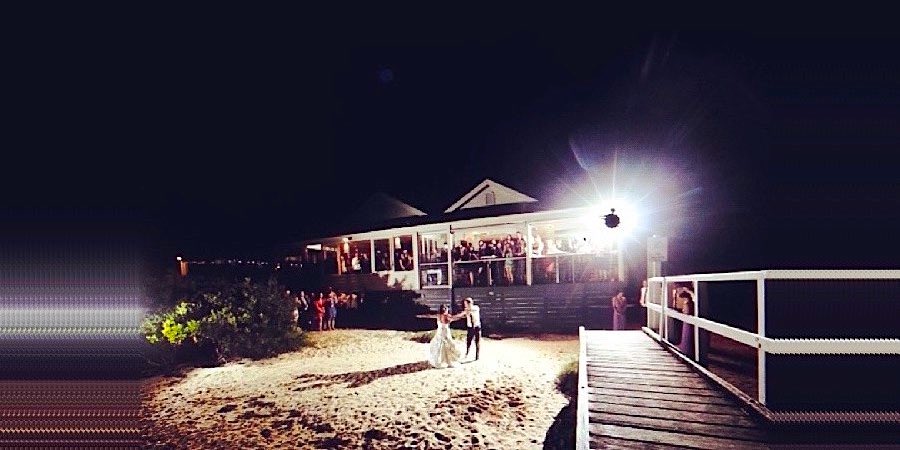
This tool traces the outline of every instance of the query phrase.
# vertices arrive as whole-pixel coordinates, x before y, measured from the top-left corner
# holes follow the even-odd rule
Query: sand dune
[[[158,448],[316,448],[427,449],[442,448],[522,449],[541,448],[546,433],[558,412],[568,401],[554,389],[554,377],[565,363],[577,357],[577,337],[548,336],[544,339],[516,338],[483,340],[481,360],[446,369],[432,369],[424,361],[428,345],[407,340],[409,333],[392,331],[342,330],[321,333],[320,340],[340,342],[264,360],[233,363],[220,367],[192,369],[183,377],[158,377],[148,381],[145,393],[145,428]]]

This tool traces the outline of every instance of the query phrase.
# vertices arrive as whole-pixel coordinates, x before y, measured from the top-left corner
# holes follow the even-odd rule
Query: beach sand
[[[411,333],[380,330],[341,330],[315,333],[314,339],[321,348],[307,348],[266,360],[229,363],[221,367],[191,369],[181,377],[155,377],[145,384],[145,431],[158,448],[369,448],[373,449],[424,448],[541,449],[548,429],[568,400],[553,385],[557,373],[567,362],[577,359],[577,336],[514,337],[482,340],[481,359],[448,369],[431,369],[425,361],[428,345],[407,340]]]

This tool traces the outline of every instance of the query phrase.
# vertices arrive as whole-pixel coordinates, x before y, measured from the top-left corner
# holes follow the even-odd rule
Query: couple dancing
[[[437,328],[429,346],[428,362],[435,368],[456,367],[462,358],[461,351],[452,337],[449,325],[454,321],[465,317],[467,322],[467,334],[466,357],[468,357],[472,342],[475,341],[475,360],[479,360],[480,354],[481,324],[479,307],[474,304],[474,300],[468,296],[464,301],[464,309],[460,314],[450,315],[446,305],[441,305],[438,315],[420,315],[416,317],[425,318],[437,318]]]

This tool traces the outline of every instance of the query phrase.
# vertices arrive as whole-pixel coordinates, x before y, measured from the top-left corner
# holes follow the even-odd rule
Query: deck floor
[[[587,360],[588,408],[590,448],[650,448],[747,449],[768,448],[766,432],[717,386],[680,361],[640,331],[585,331]]]

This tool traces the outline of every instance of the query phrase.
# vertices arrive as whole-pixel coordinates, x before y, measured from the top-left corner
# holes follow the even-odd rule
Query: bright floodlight
[[[182,259],[182,256],[176,256],[176,261],[180,261],[178,262],[182,261],[183,257]]]
[[[620,220],[619,216],[615,214],[615,208],[611,208],[611,212],[604,216],[605,223],[608,228],[615,228],[620,225]]]
[[[640,227],[639,223],[641,219],[634,205],[623,199],[618,199],[614,200],[602,200],[596,205],[590,209],[589,217],[585,217],[585,224],[592,224],[591,228],[597,233],[601,235],[608,235],[604,239],[612,238],[617,239],[632,235],[634,231]]]

